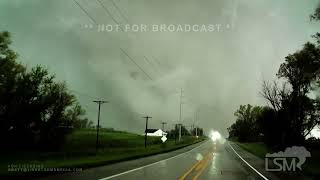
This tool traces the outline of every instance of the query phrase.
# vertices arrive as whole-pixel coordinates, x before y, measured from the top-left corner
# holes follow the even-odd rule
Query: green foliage
[[[86,113],[85,111],[78,102],[75,102],[71,108],[67,109],[66,114],[66,118],[65,125],[69,126],[73,126],[75,128],[88,128],[93,127],[93,122],[88,120],[86,117],[84,117]]]
[[[175,125],[175,128],[169,131],[168,130],[168,134],[167,137],[171,139],[178,139],[179,135],[179,125]],[[195,136],[196,134],[196,128],[194,128],[189,131],[186,127],[182,125],[181,128],[181,135],[184,136],[192,136],[190,135]],[[197,135],[200,136],[204,136],[204,132],[202,128],[198,127],[197,128]]]
[[[317,40],[316,44],[309,42],[306,43],[301,50],[289,55],[285,58],[285,62],[281,64],[277,74],[278,78],[286,80],[290,85],[290,89],[288,89],[285,82],[282,88],[279,88],[276,82],[272,84],[263,81],[262,91],[262,95],[268,102],[272,108],[267,107],[263,108],[256,107],[255,113],[251,105],[241,106],[236,112],[237,121],[229,128],[229,136],[243,142],[254,141],[258,140],[257,137],[261,134],[265,143],[269,145],[280,149],[292,145],[298,145],[305,142],[305,138],[315,126],[320,124],[320,98],[309,98],[309,93],[320,88],[320,34],[318,33],[313,36]],[[315,12],[310,18],[314,20],[320,20],[320,3]]]
[[[204,136],[204,132],[202,128],[198,127],[197,128],[193,128],[191,131],[191,135],[193,136],[197,136],[195,135],[200,136]]]
[[[291,89],[289,89],[284,85],[281,90],[276,83],[271,84],[264,82],[263,85],[262,96],[271,104],[272,108],[253,107],[250,105],[241,105],[239,109],[234,113],[238,120],[229,129],[230,137],[238,137],[239,141],[245,142],[258,140],[260,134],[262,134],[266,143],[273,146],[276,145],[281,148],[290,145],[297,145],[303,143],[307,134],[319,123],[320,113],[319,98],[315,99],[311,99],[308,95],[313,89],[318,89],[319,87],[317,83],[319,81],[320,73],[320,49],[313,44],[307,42],[302,50],[298,51],[292,55],[287,56],[285,62],[281,64],[278,73],[278,77],[287,80],[291,87]]]
[[[315,10],[315,12],[310,16],[311,20],[320,20],[320,2]]]
[[[298,144],[303,142],[306,135],[311,131],[313,127],[319,123],[319,103],[318,99],[312,99],[308,97],[308,93],[315,89],[319,89],[320,71],[320,48],[313,44],[309,42],[304,45],[302,50],[298,51],[291,55],[287,56],[285,62],[281,64],[277,76],[285,79],[290,83],[292,90],[287,98],[282,100],[284,103],[279,112],[279,120],[280,118],[284,121],[287,128],[283,133],[283,144],[293,144],[292,138]]]
[[[258,121],[263,109],[262,107],[258,106],[254,106],[254,107],[249,104],[247,105],[240,105],[239,109],[233,114],[237,117],[235,118],[237,118],[235,123],[231,125],[228,129],[229,133],[229,137],[232,138],[237,137],[237,138],[240,142],[244,142],[257,141],[260,137],[260,131],[261,133],[260,127]]]
[[[16,62],[17,54],[9,48],[11,42],[9,32],[0,32],[0,123],[1,121],[0,133],[4,147],[11,149],[43,149],[57,147],[62,143],[65,136],[72,126],[82,126],[88,124],[88,120],[82,117],[86,113],[76,101],[75,96],[69,93],[64,83],[54,81],[54,75],[50,75],[47,70],[40,66],[33,67],[29,70],[21,64]]]
[[[320,70],[320,49],[316,47],[316,45],[309,42],[304,45],[302,50],[298,51],[291,55],[289,55],[285,58],[285,62],[281,64],[277,76],[280,78],[284,78],[288,80],[292,87],[294,93],[298,95],[302,94],[306,94],[310,89],[312,83],[319,80],[320,76],[319,72]]]

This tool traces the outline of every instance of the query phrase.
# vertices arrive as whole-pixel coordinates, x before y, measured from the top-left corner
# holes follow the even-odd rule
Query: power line
[[[108,101],[100,100],[96,101],[92,101],[98,104],[98,118],[97,127],[96,142],[96,153],[98,149],[98,148],[99,140],[98,142],[99,134],[99,129],[100,123],[99,125],[100,121],[100,113],[101,105],[105,103],[108,103]]]
[[[117,25],[119,25],[120,28],[123,32],[124,30],[122,28],[120,23],[116,20],[108,9],[101,1],[102,0],[97,0],[104,10],[111,18]]]
[[[162,74],[160,72],[152,62],[151,64],[151,62],[145,55],[144,58],[159,74]]]
[[[73,0],[76,5],[84,12],[87,16],[88,17],[92,20],[90,21],[93,21],[96,26],[97,24],[96,20],[92,17],[90,15],[76,0]]]
[[[156,57],[152,56],[155,61],[160,65],[161,65],[161,64]]]
[[[129,23],[130,23],[128,19],[126,17],[122,12],[118,5],[112,0],[110,0],[113,5],[119,13],[122,18],[125,19],[126,22]],[[115,19],[112,15],[110,11],[102,4],[100,0],[97,0],[104,8],[108,14],[109,16],[110,14],[110,16],[116,24],[119,24],[119,26],[122,30],[123,31],[124,31],[121,26],[121,24],[117,21]],[[135,34],[134,33],[134,37],[137,38]],[[147,59],[146,56],[145,58]],[[157,71],[160,73],[158,70]]]
[[[164,68],[161,68],[161,64],[159,60],[157,60],[159,59],[153,56],[151,56],[154,61],[155,62],[157,63],[154,63],[160,66],[160,68],[158,68],[158,71],[162,74],[163,73],[162,69]],[[159,69],[160,69],[160,70],[159,71]]]
[[[100,5],[104,10],[107,14],[107,15],[111,17],[111,18],[119,27],[122,31],[124,31],[119,22],[114,18],[112,14],[108,9],[101,1],[102,0],[97,0]],[[75,0],[73,0],[76,5],[83,11],[92,22],[96,25],[98,24],[96,20],[91,16],[90,15],[87,10],[85,10],[81,4]],[[124,50],[120,48],[129,58],[129,59],[133,61],[143,73],[151,80],[152,80],[151,76],[146,73],[126,52],[124,52]],[[119,14],[121,12],[119,7],[112,1],[111,1],[115,7],[119,10]],[[152,65],[146,57],[144,56],[147,61]],[[155,61],[159,64],[160,64],[157,60]],[[161,72],[157,69],[157,70],[159,73]],[[154,67],[156,70],[155,66]]]
[[[99,3],[107,13],[118,26],[119,24],[120,29],[123,31],[124,31],[122,27],[121,28],[121,23],[120,23],[115,19],[110,11],[109,11],[107,7],[105,7],[101,1],[102,0],[97,0]],[[126,22],[129,23],[129,21],[122,12],[118,5],[112,0],[110,0],[113,5],[119,13],[122,18],[125,19]],[[156,62],[160,64],[158,61]],[[160,73],[158,70],[158,69],[156,70]],[[145,58],[147,59],[146,56]]]
[[[145,116],[147,117],[142,117],[146,119],[145,133],[145,149],[147,146],[147,136],[148,124],[148,120],[152,118],[153,117]]]
[[[168,123],[166,122],[161,122],[162,126],[162,137],[164,134],[163,132],[165,132],[165,125]]]
[[[121,27],[121,23],[120,23],[116,20],[112,14],[108,9],[101,1],[102,0],[96,0],[98,1],[100,5],[104,10],[107,14],[107,15],[111,17],[111,18],[114,22],[115,24],[119,26],[120,29],[124,32],[125,32],[123,28]],[[120,16],[122,13],[116,4],[112,1],[113,5],[119,10]],[[142,70],[151,80],[153,79]],[[135,38],[137,38],[135,34],[133,34]],[[126,54],[131,60],[133,59],[131,58]],[[143,68],[138,67],[141,69]]]
[[[143,70],[143,68],[136,63],[133,59],[134,58],[131,58],[121,47],[120,50],[135,64],[150,80],[154,80]]]
[[[182,100],[183,94],[183,90],[181,87],[180,96],[180,104],[179,102],[180,106],[180,110],[179,119],[179,123],[181,123],[182,111]],[[179,127],[179,142],[181,139],[181,124]]]
[[[128,23],[129,23],[128,19],[126,18],[120,9],[113,0],[110,0],[113,5],[118,11],[122,18]]]

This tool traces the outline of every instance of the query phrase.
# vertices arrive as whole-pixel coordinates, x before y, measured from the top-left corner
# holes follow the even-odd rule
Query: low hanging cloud
[[[111,17],[97,1],[77,0],[89,15],[85,14],[73,0],[44,1],[40,0],[1,0],[0,5],[0,30],[9,30],[13,36],[13,48],[20,54],[19,61],[30,66],[42,64],[55,74],[59,80],[65,81],[78,97],[86,111],[90,120],[96,122],[97,108],[93,101],[95,97],[111,101],[102,106],[102,126],[143,133],[144,116],[148,115],[153,117],[149,125],[154,128],[160,127],[160,122],[165,121],[169,123],[167,128],[172,128],[179,119],[180,88],[183,88],[182,123],[189,125],[194,123],[194,114],[198,112],[197,124],[207,130],[214,129],[220,131],[223,135],[227,135],[226,128],[234,122],[233,112],[242,104],[265,104],[259,93],[262,79],[273,79],[278,68],[286,55],[301,47],[319,27],[309,22],[308,17],[316,5],[316,1],[252,1],[225,0],[211,1],[207,0],[199,2],[188,0],[183,2],[177,1],[151,1],[143,0],[131,1],[127,0],[115,1],[121,12],[109,1],[101,1],[109,10]],[[221,25],[221,31],[204,32],[150,31],[126,32],[99,32],[91,18],[101,25],[116,25],[114,20],[122,26],[125,24],[168,25],[190,24]],[[128,54],[130,58],[119,49],[121,48]]]

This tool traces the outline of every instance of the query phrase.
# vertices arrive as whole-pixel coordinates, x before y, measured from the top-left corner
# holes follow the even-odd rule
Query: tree
[[[94,128],[94,123],[91,121],[89,121],[87,125],[87,128]]]
[[[285,58],[285,62],[281,64],[277,74],[278,78],[286,81],[281,88],[275,80],[272,84],[263,80],[261,95],[267,100],[271,107],[265,107],[259,110],[257,108],[256,113],[252,113],[252,106],[242,106],[236,111],[235,115],[237,118],[236,122],[228,128],[229,133],[229,137],[236,137],[241,141],[248,141],[254,137],[260,132],[264,137],[264,141],[269,145],[280,149],[288,146],[297,145],[304,143],[306,137],[314,127],[320,124],[320,98],[309,98],[309,93],[320,88],[320,33],[316,33],[313,37],[316,39],[316,43],[309,42],[305,43],[302,49],[292,54],[290,54]],[[311,20],[320,20],[320,3],[311,17]],[[255,127],[256,123],[259,126]]]
[[[316,9],[315,10],[315,11],[310,17],[311,20],[320,20],[320,3],[319,3]]]
[[[274,81],[271,83],[270,83],[267,81],[263,81],[262,86],[262,90],[260,93],[262,97],[266,99],[271,106],[275,111],[279,111],[283,106],[283,102],[287,99],[290,93],[290,91],[288,88],[286,83],[283,83],[282,87],[281,89],[276,81]]]
[[[289,98],[285,101],[285,105],[282,110],[286,112],[286,117],[281,118],[288,118],[287,122],[290,129],[289,133],[291,139],[295,139],[295,143],[302,143],[304,140],[305,135],[306,137],[305,131],[310,131],[316,124],[319,118],[317,114],[318,114],[318,110],[316,105],[317,101],[308,97],[308,93],[312,90],[313,86],[319,81],[320,75],[320,49],[314,44],[309,42],[304,45],[302,50],[298,51],[291,55],[287,56],[285,62],[281,64],[277,75],[279,78],[283,78],[287,80],[290,84],[292,88]],[[291,145],[293,142],[288,141]],[[289,140],[289,137],[286,138]]]
[[[67,120],[68,120],[66,125],[70,126],[72,125],[76,128],[87,128],[88,126],[88,119],[83,117],[85,115],[85,111],[77,101],[71,108],[67,110],[66,116],[68,117]]]
[[[69,93],[64,82],[54,82],[54,75],[50,75],[47,70],[40,66],[33,67],[29,70],[21,64],[16,62],[17,54],[9,48],[11,42],[9,32],[0,32],[0,124],[0,136],[5,147],[11,149],[22,150],[28,148],[37,149],[56,148],[61,145],[65,136],[70,130],[63,125],[69,124],[74,125],[75,119],[79,120],[88,121],[78,117],[83,116],[84,112],[81,107],[76,101],[75,96]]]
[[[203,129],[199,127],[195,127],[197,128],[193,128],[191,131],[191,135],[195,136],[195,135],[199,136],[203,136]]]
[[[198,136],[201,136],[199,137],[204,136],[204,130],[202,128],[198,128],[197,130],[198,132]]]
[[[260,135],[260,127],[257,120],[261,113],[262,109],[262,107],[258,106],[253,106],[249,104],[247,105],[240,105],[239,110],[238,108],[234,114],[236,117],[236,122],[229,127],[228,129],[230,138],[237,138],[239,141],[244,142],[255,141],[259,139]]]
[[[278,146],[282,141],[281,137],[284,129],[285,128],[284,124],[279,121],[278,116],[278,111],[274,110],[274,109],[267,106],[266,106],[261,109],[260,113],[257,117],[257,123],[259,127],[259,133],[261,133],[263,142],[264,142],[271,147]]]
[[[309,42],[306,43],[301,50],[289,55],[285,58],[285,62],[281,64],[277,74],[278,78],[285,79],[290,84],[291,89],[286,88],[286,84],[284,82],[283,89],[279,88],[276,82],[270,84],[264,81],[262,88],[262,95],[271,105],[275,111],[274,116],[275,120],[269,120],[274,127],[281,127],[281,133],[275,133],[281,136],[281,139],[280,145],[284,146],[304,143],[305,138],[316,125],[319,124],[319,98],[315,99],[311,99],[308,95],[313,89],[319,89],[320,71],[320,60],[319,33],[313,36],[317,39],[317,44]],[[311,17],[312,20],[319,20],[320,5],[318,6],[315,12]]]
[[[5,141],[6,139],[6,133],[10,128],[10,124],[8,120],[8,112],[10,112],[9,105],[14,93],[15,86],[17,79],[21,74],[21,73],[25,71],[25,68],[16,62],[15,59],[17,58],[17,54],[8,47],[11,43],[10,36],[9,32],[5,31],[6,32],[0,32],[0,124],[1,122],[0,130],[1,136]]]
[[[181,135],[184,136],[190,136],[191,135],[188,129],[183,125],[181,125]]]

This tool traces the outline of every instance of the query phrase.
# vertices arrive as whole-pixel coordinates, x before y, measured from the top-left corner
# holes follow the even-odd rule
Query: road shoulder
[[[167,159],[178,155],[189,151],[202,145],[202,144],[207,142],[207,140],[200,142],[185,147],[180,149],[168,152],[155,155],[137,159],[126,161],[116,163],[108,165],[92,168],[86,169],[81,172],[70,173],[60,174],[50,176],[39,178],[37,179],[42,180],[46,180],[75,179],[79,180],[90,179],[99,179],[111,176],[142,167],[151,164],[155,163],[159,161]]]
[[[229,143],[238,154],[247,162],[263,175],[268,179],[272,180],[276,179],[281,179],[300,180],[311,180],[311,178],[305,176],[297,175],[291,175],[286,173],[280,172],[275,173],[275,172],[266,171],[265,168],[265,159],[261,159],[261,158],[247,151],[235,143],[233,142],[229,142]],[[245,164],[239,157],[235,157],[237,158]],[[231,152],[229,153],[235,153],[233,152],[229,151]],[[247,166],[249,169],[248,165],[244,165]]]

